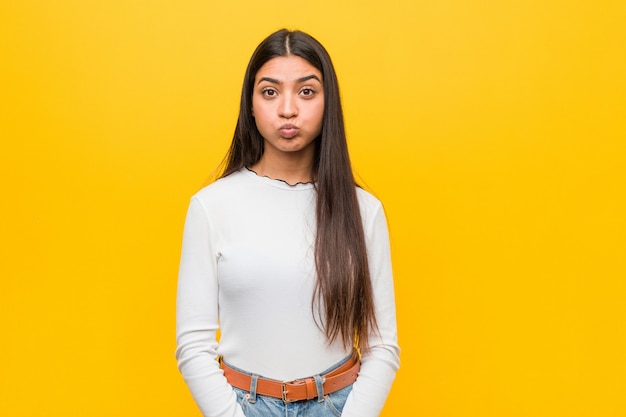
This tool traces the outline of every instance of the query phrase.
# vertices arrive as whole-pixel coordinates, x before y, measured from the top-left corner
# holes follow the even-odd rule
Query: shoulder
[[[362,212],[367,213],[371,211],[377,211],[382,208],[382,204],[380,200],[372,194],[362,188],[357,186],[356,189],[357,198]]]
[[[192,196],[192,200],[197,200],[206,205],[212,201],[223,201],[228,199],[233,196],[240,195],[242,190],[245,186],[245,176],[241,171],[237,171],[227,176],[221,178],[206,186],[197,192]]]
[[[386,223],[383,205],[379,199],[369,192],[357,186],[356,192],[363,224],[366,231],[370,230],[376,224],[381,221],[378,219],[383,219],[383,223]]]

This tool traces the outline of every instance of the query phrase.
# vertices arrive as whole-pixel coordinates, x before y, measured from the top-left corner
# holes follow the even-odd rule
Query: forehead
[[[321,80],[322,76],[319,70],[312,65],[306,60],[298,56],[292,55],[287,56],[281,56],[273,58],[268,61],[260,68],[255,77],[255,85],[261,78],[266,77],[276,79],[282,82],[294,81],[306,76],[315,75]]]

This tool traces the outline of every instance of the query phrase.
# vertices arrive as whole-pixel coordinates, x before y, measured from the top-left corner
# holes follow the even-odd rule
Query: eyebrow
[[[311,75],[305,76],[298,79],[295,82],[299,84],[307,81],[311,79],[314,79],[321,83],[323,82],[315,75],[313,74]],[[282,82],[276,79],[268,77],[262,77],[257,84],[257,85],[261,83],[262,81],[266,81],[275,84],[280,85],[283,83]]]

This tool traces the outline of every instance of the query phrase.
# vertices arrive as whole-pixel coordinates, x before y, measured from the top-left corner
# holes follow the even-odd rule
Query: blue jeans
[[[256,394],[256,380],[255,376],[251,374],[252,380],[250,391],[247,391],[233,387],[236,394],[238,403],[240,404],[246,417],[340,417],[347,398],[352,389],[352,384],[346,387],[330,394],[323,393],[323,381],[321,375],[328,373],[345,363],[351,357],[348,357],[320,374],[314,376],[319,396],[320,397],[310,400],[306,400],[286,403],[281,399],[263,395]],[[237,368],[233,368],[241,372],[248,373]]]

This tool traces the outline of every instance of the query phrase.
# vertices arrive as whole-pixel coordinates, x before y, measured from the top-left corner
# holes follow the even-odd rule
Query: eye
[[[314,90],[310,88],[306,87],[307,88],[303,88],[300,92],[303,96],[308,97],[312,96],[315,94],[315,90]]]
[[[261,92],[264,97],[266,97],[271,98],[276,96],[277,95],[277,91],[275,89],[271,88],[264,88]]]

